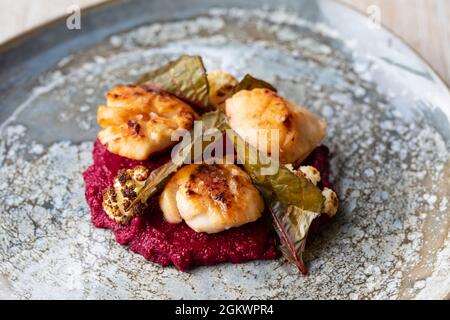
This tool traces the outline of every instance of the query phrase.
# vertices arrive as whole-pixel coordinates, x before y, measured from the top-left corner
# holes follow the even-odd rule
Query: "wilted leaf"
[[[243,79],[239,82],[235,89],[235,93],[241,90],[250,90],[258,88],[266,88],[271,90],[275,92],[277,92],[276,88],[275,88],[269,83],[263,80],[258,79],[248,74],[246,74]]]
[[[163,90],[187,102],[196,106],[202,110],[211,110],[209,103],[209,86],[205,69],[202,60],[201,56],[194,56],[182,55],[177,59],[172,61],[158,69],[150,72],[142,77],[139,82],[148,84],[152,86]]]
[[[263,169],[269,162],[266,155],[258,151],[246,142],[234,132],[229,137],[233,142],[238,156],[244,168],[251,178],[256,187],[260,190],[271,213],[273,218],[275,228],[281,240],[281,250],[283,254],[290,262],[294,263],[301,272],[305,274],[307,270],[303,262],[302,256],[309,228],[313,219],[320,215],[323,207],[324,200],[320,189],[315,186],[303,176],[297,176],[284,166],[280,166],[276,159],[271,159],[273,166],[277,166],[278,172],[270,175],[264,174]]]

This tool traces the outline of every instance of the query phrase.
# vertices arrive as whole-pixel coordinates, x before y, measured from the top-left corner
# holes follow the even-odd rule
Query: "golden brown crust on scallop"
[[[261,195],[253,185],[249,176],[241,169],[234,165],[213,165],[202,164],[198,165],[188,165],[181,168],[171,179],[161,195],[160,200],[160,206],[166,219],[170,222],[176,223],[185,220],[187,224],[197,232],[215,233],[250,222],[257,220],[261,215],[264,205]]]
[[[226,100],[225,110],[231,127],[235,131],[252,145],[260,150],[264,148],[270,153],[271,147],[271,137],[269,134],[266,141],[258,140],[255,129],[277,130],[279,137],[278,141],[280,162],[284,164],[287,163],[298,163],[305,159],[312,150],[318,146],[326,135],[326,124],[320,120],[317,116],[305,109],[294,104],[278,95],[271,90],[258,88],[251,90],[241,90]]]
[[[198,115],[190,106],[175,97],[165,93],[156,91],[145,85],[119,85],[107,93],[107,105],[98,107],[97,120],[102,129],[98,135],[100,141],[111,152],[135,160],[145,160],[152,154],[165,149],[174,144],[171,140],[171,133],[177,129],[190,129]]]

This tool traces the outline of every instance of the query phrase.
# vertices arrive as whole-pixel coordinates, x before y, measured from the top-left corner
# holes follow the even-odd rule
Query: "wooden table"
[[[450,84],[450,0],[339,0],[366,14],[369,6],[374,5],[380,7],[381,22],[398,35],[413,48],[423,56],[448,84]],[[107,0],[32,0],[0,0],[0,20],[2,24],[0,31],[0,43],[45,22],[65,14],[69,5],[78,4],[81,8],[100,3]]]
[[[367,13],[369,6],[374,5],[380,7],[381,17],[381,23],[387,27],[401,38],[420,54],[450,86],[450,0],[338,0],[347,4],[364,13]]]

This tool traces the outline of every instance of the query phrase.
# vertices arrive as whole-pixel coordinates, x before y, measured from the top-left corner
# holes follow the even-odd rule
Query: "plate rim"
[[[18,47],[31,40],[34,36],[46,33],[50,28],[58,25],[66,20],[66,15],[61,15],[61,16],[51,19],[28,30],[20,33],[10,38],[4,42],[0,43],[0,54],[3,54],[13,49]],[[407,41],[395,31],[381,20],[380,25],[382,29],[390,34],[404,45],[425,65],[432,71],[434,76],[444,85],[450,94],[450,82],[448,83],[435,67],[431,65],[423,55]],[[85,14],[91,14],[97,10],[104,9],[119,5],[126,5],[127,0],[107,0],[107,1],[87,6],[81,9],[81,12]],[[366,16],[364,12],[358,8],[352,6],[348,3],[344,2],[341,0],[332,0],[333,2],[362,17]]]

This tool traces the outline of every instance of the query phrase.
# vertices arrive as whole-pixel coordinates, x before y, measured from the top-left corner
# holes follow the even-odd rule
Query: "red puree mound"
[[[94,164],[87,169],[83,175],[86,185],[86,198],[91,210],[92,220],[96,227],[111,229],[115,234],[117,241],[123,245],[128,245],[131,250],[142,255],[148,260],[167,266],[173,264],[180,270],[184,271],[194,266],[209,265],[225,262],[240,263],[252,260],[265,260],[278,258],[279,254],[277,247],[278,239],[270,223],[270,219],[261,219],[252,223],[215,234],[197,233],[188,227],[184,222],[179,224],[171,224],[165,221],[157,200],[154,196],[144,214],[133,219],[129,225],[120,225],[110,220],[102,208],[102,191],[112,184],[114,178],[120,168],[130,168],[140,164],[144,165],[152,170],[169,160],[168,155],[160,156],[156,159],[151,159],[144,161],[135,161],[111,154],[99,141],[95,141],[93,153]],[[331,187],[328,178],[328,147],[322,146],[315,150],[305,162],[314,165],[323,173],[322,180],[324,186]]]

